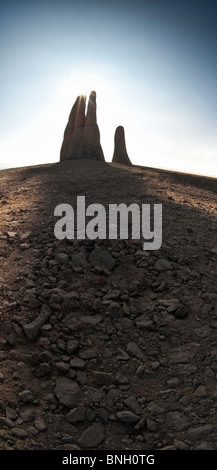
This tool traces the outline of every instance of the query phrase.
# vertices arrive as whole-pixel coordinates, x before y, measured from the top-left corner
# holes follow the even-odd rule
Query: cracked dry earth
[[[140,167],[126,168],[120,165],[83,161],[72,161],[4,171],[0,173],[1,224],[0,239],[1,272],[0,277],[0,450],[81,449],[125,449],[144,450],[167,449],[217,449],[217,208],[216,203],[217,183],[215,179],[181,174]],[[163,245],[158,251],[142,251],[142,240],[57,240],[54,236],[54,207],[60,203],[68,203],[75,207],[77,195],[86,195],[86,206],[92,203],[100,203],[107,207],[109,203],[163,204]]]

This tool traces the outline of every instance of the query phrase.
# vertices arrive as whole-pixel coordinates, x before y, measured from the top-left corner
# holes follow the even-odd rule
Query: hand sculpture
[[[92,91],[89,98],[87,113],[85,117],[86,98],[84,95],[78,96],[71,111],[65,131],[60,153],[60,160],[87,159],[92,159],[104,161],[104,156],[100,141],[100,134],[96,117],[96,92]]]

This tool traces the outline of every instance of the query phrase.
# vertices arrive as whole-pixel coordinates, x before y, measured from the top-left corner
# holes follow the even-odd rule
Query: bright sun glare
[[[96,91],[97,96],[103,96],[105,99],[111,92],[111,87],[109,83],[102,77],[98,75],[92,74],[75,74],[70,77],[62,82],[59,88],[58,94],[60,99],[62,103],[73,104],[73,99],[75,100],[78,95],[86,95],[87,99],[92,90]]]

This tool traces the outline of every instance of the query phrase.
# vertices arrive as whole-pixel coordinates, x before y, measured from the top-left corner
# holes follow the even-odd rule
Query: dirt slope
[[[0,257],[1,261],[0,288],[1,301],[0,316],[0,449],[79,449],[83,448],[106,449],[215,449],[217,445],[216,409],[217,403],[216,375],[217,371],[217,195],[217,179],[199,177],[139,167],[126,168],[120,165],[82,161],[74,161],[40,166],[0,171],[1,222],[0,231]],[[84,240],[58,241],[54,236],[54,209],[57,204],[68,203],[75,207],[78,195],[86,195],[86,204],[101,203],[106,207],[111,203],[163,204],[163,244],[160,250],[143,252],[141,240]]]

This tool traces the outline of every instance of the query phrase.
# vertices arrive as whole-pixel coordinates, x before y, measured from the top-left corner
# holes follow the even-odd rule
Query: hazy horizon
[[[114,133],[118,125],[124,125],[128,153],[132,164],[217,177],[217,102],[215,98],[217,83],[217,2],[194,1],[148,0],[139,1],[119,0],[107,2],[80,0],[40,0],[31,2],[10,0],[6,2],[0,0],[0,15],[1,59],[2,67],[0,93],[1,97],[0,170],[10,168],[58,162],[65,127],[70,111],[77,95],[95,90],[97,94],[97,119],[101,136],[101,142],[106,161],[111,163],[114,147]]]

